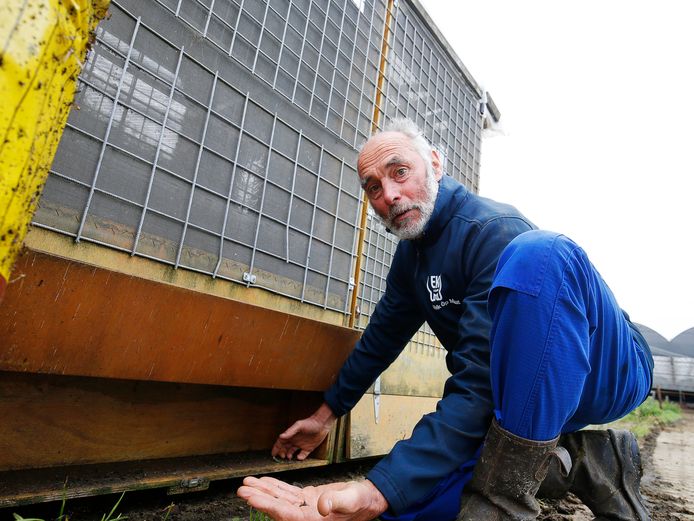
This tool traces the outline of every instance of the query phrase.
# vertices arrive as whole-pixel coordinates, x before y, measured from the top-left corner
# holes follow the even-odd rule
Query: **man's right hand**
[[[327,404],[323,403],[310,417],[297,421],[278,437],[272,449],[272,456],[287,459],[291,459],[295,456],[297,460],[303,460],[326,438],[337,418]]]

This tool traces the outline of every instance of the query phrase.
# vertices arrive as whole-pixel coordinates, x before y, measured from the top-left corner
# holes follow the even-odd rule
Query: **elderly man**
[[[388,277],[386,290],[359,342],[339,373],[336,383],[324,394],[324,403],[311,417],[298,421],[280,435],[271,452],[278,457],[304,459],[325,437],[338,416],[348,413],[375,379],[393,361],[425,320],[447,351],[446,364],[451,373],[436,411],[421,418],[409,439],[400,442],[369,473],[366,480],[300,489],[271,478],[247,478],[238,492],[248,503],[280,520],[368,520],[373,518],[408,520],[534,520],[540,512],[535,494],[560,496],[571,490],[602,520],[649,520],[639,492],[640,462],[635,438],[628,432],[578,430],[588,425],[606,423],[626,414],[640,404],[650,392],[653,362],[646,342],[622,312],[611,293],[580,247],[562,235],[538,230],[514,208],[475,195],[443,173],[440,158],[411,121],[398,120],[366,142],[358,158],[358,176],[371,205],[386,227],[400,238]]]

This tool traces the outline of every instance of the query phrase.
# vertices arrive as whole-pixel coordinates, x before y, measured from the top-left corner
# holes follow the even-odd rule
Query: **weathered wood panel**
[[[4,372],[0,377],[0,471],[66,465],[127,461],[233,452],[264,451],[269,459],[269,450],[277,437],[291,422],[312,412],[323,401],[320,393],[296,392],[89,378]],[[325,451],[318,451],[315,457],[326,458]]]
[[[15,274],[19,279],[8,287],[0,311],[0,370],[173,382],[322,391],[329,386],[359,336],[357,331],[293,315],[147,280],[38,252],[28,251],[16,263]]]

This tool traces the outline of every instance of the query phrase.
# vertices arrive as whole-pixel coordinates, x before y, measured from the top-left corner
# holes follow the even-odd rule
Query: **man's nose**
[[[383,196],[385,203],[390,206],[399,201],[400,197],[400,187],[395,183],[386,181],[382,184]]]

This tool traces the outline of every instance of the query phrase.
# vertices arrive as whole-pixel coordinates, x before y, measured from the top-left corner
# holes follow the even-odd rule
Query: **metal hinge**
[[[170,487],[167,491],[167,495],[173,495],[192,492],[203,491],[208,489],[210,484],[210,480],[206,478],[198,477],[182,479],[178,485]]]
[[[255,284],[256,280],[256,275],[253,274],[248,272],[244,272],[243,275],[243,281],[248,283],[251,284]]]

